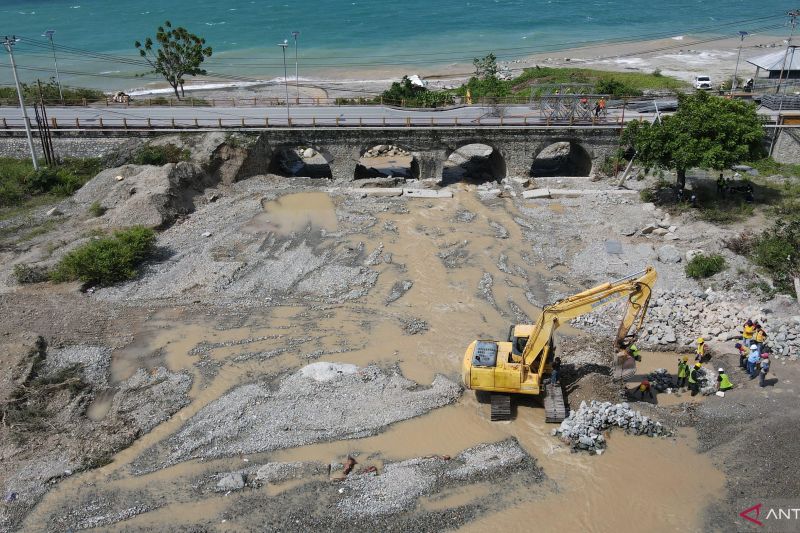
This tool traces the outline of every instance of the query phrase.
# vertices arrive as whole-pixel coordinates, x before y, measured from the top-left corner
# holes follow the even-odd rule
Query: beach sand
[[[739,38],[713,39],[706,37],[679,36],[674,38],[645,41],[608,43],[589,47],[568,49],[537,54],[521,59],[498,61],[501,70],[512,76],[518,75],[523,69],[536,66],[588,68],[609,71],[650,73],[657,69],[664,75],[688,81],[698,74],[710,75],[715,87],[731,78],[736,67]],[[375,97],[404,75],[417,74],[426,81],[432,90],[459,86],[472,75],[472,65],[463,63],[436,65],[409,70],[403,67],[352,69],[347,71],[318,69],[312,73],[302,73],[302,58],[299,92],[301,98]],[[282,79],[266,81],[262,83],[239,84],[213,79],[198,79],[186,85],[192,96],[207,99],[285,98],[286,90]],[[755,75],[755,67],[747,63],[748,59],[786,48],[786,41],[778,37],[753,35],[744,40],[739,65],[739,78],[746,79]],[[138,96],[168,91],[162,83],[132,93]],[[289,79],[289,98],[294,99],[298,92],[294,78]]]

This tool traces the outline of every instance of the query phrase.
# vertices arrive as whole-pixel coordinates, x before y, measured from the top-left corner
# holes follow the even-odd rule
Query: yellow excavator
[[[511,327],[508,341],[476,340],[468,346],[463,360],[462,377],[466,388],[491,393],[491,417],[493,421],[511,419],[511,393],[544,397],[547,422],[559,422],[566,417],[566,408],[561,387],[551,383],[546,384],[544,377],[551,372],[554,353],[553,335],[558,327],[572,319],[627,296],[627,305],[615,339],[618,355],[614,363],[618,375],[630,374],[631,365],[635,371],[635,363],[628,353],[628,347],[633,343],[644,320],[657,273],[651,265],[644,270],[615,281],[605,283],[544,307],[535,324],[520,324]]]

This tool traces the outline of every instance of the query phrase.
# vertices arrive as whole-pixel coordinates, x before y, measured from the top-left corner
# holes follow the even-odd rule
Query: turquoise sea
[[[412,73],[421,67],[470,63],[473,57],[494,51],[500,59],[513,59],[540,52],[621,40],[646,40],[688,35],[699,36],[734,35],[740,29],[774,35],[788,35],[785,12],[796,5],[784,1],[702,0],[428,0],[278,0],[178,0],[110,2],[106,0],[5,0],[0,6],[0,36],[14,34],[23,39],[14,47],[20,75],[26,81],[53,76],[53,59],[43,31],[53,28],[63,83],[73,85],[90,85],[108,89],[139,87],[158,78],[151,75],[138,77],[148,69],[140,64],[133,42],[154,34],[157,26],[167,19],[205,37],[215,54],[206,64],[209,74],[234,81],[269,80],[283,75],[283,59],[277,43],[289,39],[288,60],[293,75],[294,57],[292,30],[299,31],[298,48],[301,78],[313,79],[322,76],[353,77],[371,70],[401,70]],[[6,55],[0,61],[0,85],[12,82]]]

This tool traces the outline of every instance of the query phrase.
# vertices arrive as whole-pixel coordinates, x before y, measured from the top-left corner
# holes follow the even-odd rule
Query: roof
[[[795,48],[793,52],[792,48],[788,50],[788,58],[785,49],[780,50],[764,55],[753,58],[747,60],[748,63],[752,64],[761,69],[771,71],[790,70],[800,70],[800,51]],[[784,68],[784,58],[787,62]]]

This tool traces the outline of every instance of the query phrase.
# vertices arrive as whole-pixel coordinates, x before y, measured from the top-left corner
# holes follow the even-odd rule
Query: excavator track
[[[567,410],[562,387],[560,385],[548,384],[545,389],[544,406],[546,415],[545,420],[548,423],[560,423],[567,417]]]
[[[492,393],[491,396],[491,421],[506,421],[511,419],[511,396],[507,394]]]

